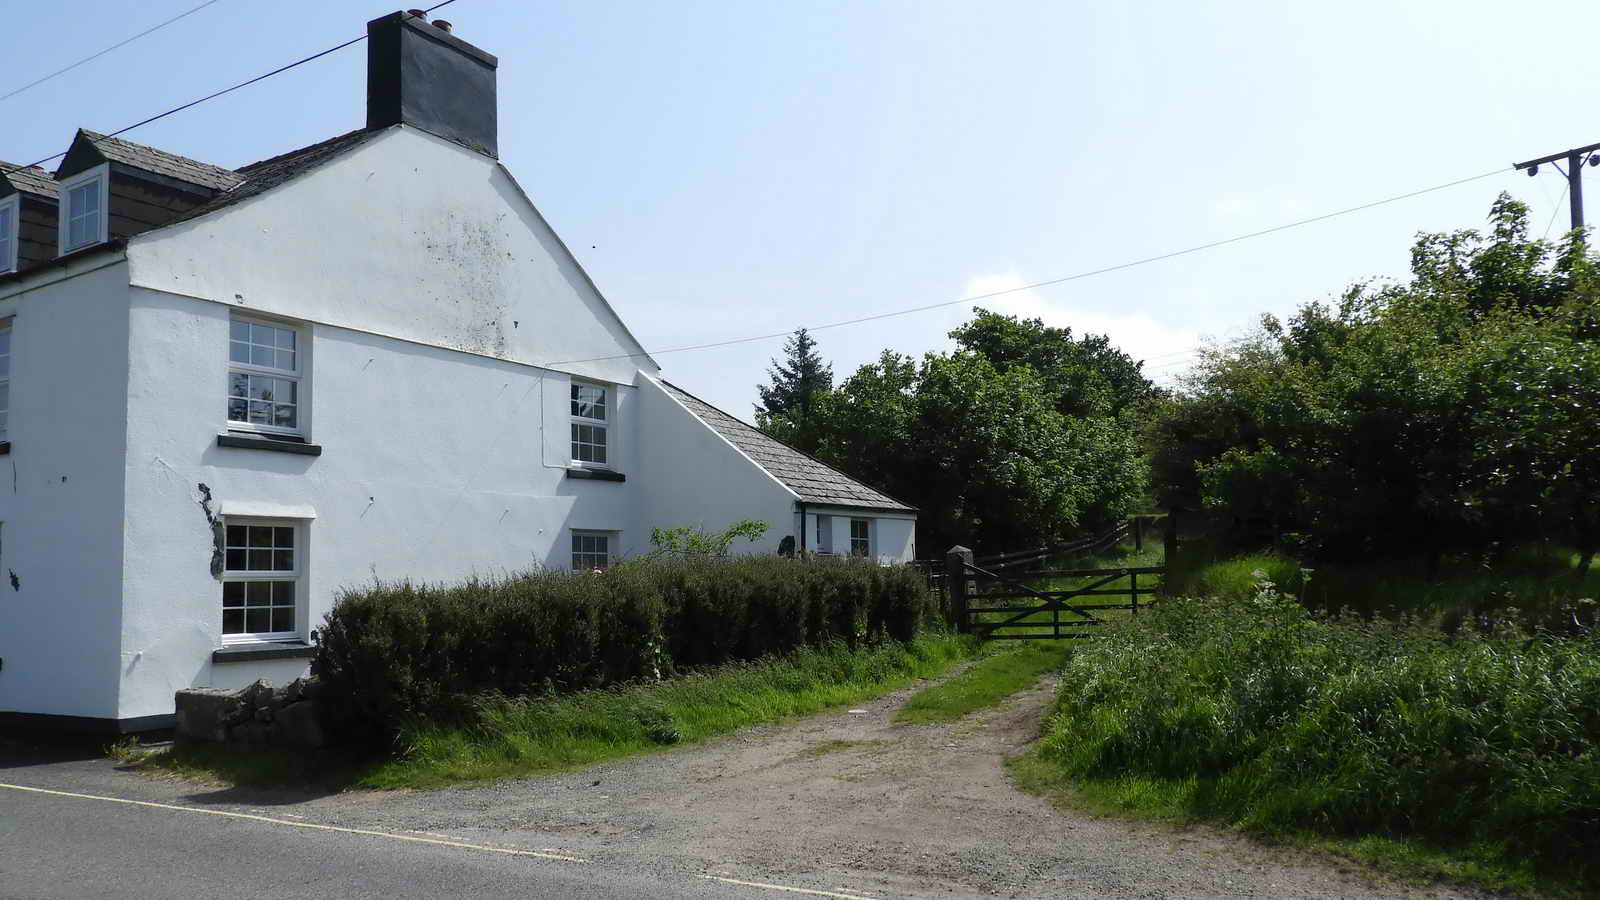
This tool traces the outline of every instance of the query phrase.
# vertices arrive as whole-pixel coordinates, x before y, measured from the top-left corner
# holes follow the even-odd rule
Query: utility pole
[[[1571,229],[1576,230],[1584,227],[1582,183],[1582,170],[1586,161],[1589,166],[1600,166],[1600,142],[1586,146],[1515,164],[1514,169],[1527,171],[1530,177],[1537,175],[1539,166],[1547,163],[1551,164],[1567,178],[1569,185],[1569,193]],[[1564,159],[1568,165],[1563,171],[1558,162]]]

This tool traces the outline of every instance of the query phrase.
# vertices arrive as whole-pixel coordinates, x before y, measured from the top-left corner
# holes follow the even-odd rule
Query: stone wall
[[[297,679],[275,690],[269,681],[259,680],[241,690],[201,689],[180,690],[175,694],[177,740],[287,747],[320,748],[327,742],[317,698],[321,684],[314,679]]]

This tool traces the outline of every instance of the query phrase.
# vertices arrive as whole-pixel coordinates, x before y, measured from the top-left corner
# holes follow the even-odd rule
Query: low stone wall
[[[179,740],[286,747],[319,748],[327,743],[317,698],[321,686],[315,679],[297,679],[275,690],[269,681],[260,680],[240,690],[202,689],[181,690],[176,693],[176,735]]]

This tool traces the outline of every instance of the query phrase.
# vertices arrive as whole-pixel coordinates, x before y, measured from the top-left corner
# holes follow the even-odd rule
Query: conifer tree
[[[762,402],[756,409],[757,423],[763,430],[808,452],[816,449],[808,422],[814,413],[820,398],[830,392],[833,386],[832,367],[816,351],[817,343],[802,327],[785,341],[783,359],[773,359],[769,372],[770,384],[757,386]]]
[[[816,342],[802,327],[785,341],[783,361],[774,358],[768,372],[772,383],[758,387],[762,402],[757,412],[769,415],[797,414],[796,418],[802,418],[813,410],[816,397],[832,389],[833,379],[831,364],[825,363],[816,350]]]

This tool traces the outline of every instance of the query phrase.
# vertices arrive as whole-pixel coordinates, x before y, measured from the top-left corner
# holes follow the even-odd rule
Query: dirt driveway
[[[727,739],[548,778],[431,792],[355,792],[325,796],[210,788],[131,776],[102,759],[18,771],[17,778],[48,787],[238,813],[431,840],[582,856],[593,883],[660,885],[652,894],[682,896],[696,884],[749,896],[811,895],[882,900],[898,897],[1438,897],[1478,895],[1376,880],[1353,865],[1310,854],[1270,849],[1213,829],[1132,824],[1058,809],[1011,786],[1003,762],[1035,738],[1054,687],[1048,680],[1004,705],[949,725],[893,726],[893,713],[916,689],[908,689],[861,708],[739,733]]]
[[[1269,849],[1211,829],[1138,825],[1061,810],[1012,787],[1002,763],[1036,737],[1054,685],[1048,680],[1002,706],[947,726],[894,726],[890,720],[910,689],[855,710],[740,733],[732,738],[553,778],[439,792],[348,794],[306,802],[295,812],[318,819],[561,848],[600,863],[677,878],[707,874],[865,897],[1307,897],[1480,896],[1436,888],[1413,888],[1372,878],[1351,864],[1307,854]]]

